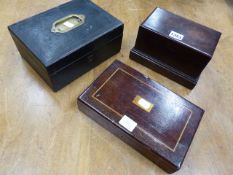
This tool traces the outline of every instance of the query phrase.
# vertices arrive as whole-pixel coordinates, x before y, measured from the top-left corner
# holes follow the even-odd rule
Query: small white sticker
[[[144,109],[149,110],[149,109],[151,106],[151,104],[145,100],[141,98],[138,102],[138,104],[144,108]]]
[[[182,39],[183,41],[184,35],[181,34],[174,31],[171,31],[169,35],[170,37],[181,41]]]
[[[127,116],[125,114],[119,122],[119,124],[120,124],[125,128],[131,132],[134,130],[137,125],[138,124]]]
[[[63,23],[64,25],[70,28],[73,28],[74,26],[74,24],[68,21],[67,21]]]

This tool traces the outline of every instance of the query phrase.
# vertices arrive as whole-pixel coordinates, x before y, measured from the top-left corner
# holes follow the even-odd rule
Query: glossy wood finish
[[[161,8],[156,8],[140,26],[136,40],[135,47],[131,50],[130,57],[136,61],[150,68],[191,89],[195,86],[201,73],[211,59],[220,37],[221,33],[192,21],[191,21]],[[176,36],[170,35],[175,32]]]
[[[184,99],[178,96],[156,82],[128,66],[118,61],[116,61],[105,70],[89,88],[85,90],[83,94],[79,97],[78,102],[80,110],[103,126],[137,150],[146,156],[165,170],[170,173],[177,171],[181,166],[198,126],[204,112],[203,110]],[[120,124],[120,121],[125,115],[138,124],[132,132],[129,131]],[[153,108],[150,112],[145,111],[133,102],[137,96],[152,104]],[[140,149],[136,147],[140,144]],[[132,137],[128,139],[125,137]]]
[[[0,12],[1,21],[0,36],[1,45],[0,52],[0,175],[66,175],[163,175],[167,174],[152,162],[87,117],[77,109],[76,99],[100,74],[105,69],[116,59],[120,60],[184,97],[205,109],[205,113],[181,169],[174,175],[228,175],[233,173],[233,148],[231,144],[233,140],[233,81],[232,77],[233,71],[233,55],[232,48],[233,42],[232,23],[233,15],[231,1],[217,0],[174,0],[170,1],[160,0],[93,0],[99,5],[125,23],[125,28],[121,52],[73,82],[57,93],[53,93],[43,80],[23,61],[14,44],[7,30],[8,25],[32,15],[52,8],[68,1],[64,0],[55,0],[51,1],[45,0],[36,1],[28,0],[12,0],[8,1],[1,1]],[[156,6],[161,7],[199,23],[204,24],[223,33],[213,58],[203,72],[196,87],[191,91],[159,74],[129,59],[129,51],[134,46],[138,31],[138,27],[141,23]]]

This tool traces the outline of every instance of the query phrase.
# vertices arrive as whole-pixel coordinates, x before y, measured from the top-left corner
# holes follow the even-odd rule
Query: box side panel
[[[165,64],[172,67],[178,71],[188,75],[194,78],[199,78],[200,74],[205,67],[207,65],[211,58],[208,56],[192,48],[187,47],[178,43],[172,39],[166,37],[152,31],[144,27],[140,27],[139,29],[138,36],[136,42],[135,48],[149,55],[158,59]]]
[[[51,75],[51,78],[54,85],[54,90],[58,90],[62,88],[66,85],[80,76],[87,72],[101,63],[112,56],[116,54],[120,51],[121,47],[122,39],[123,36],[121,35],[105,45],[105,46],[96,50],[86,55],[81,59],[69,65],[68,65],[59,71]]]
[[[107,130],[109,131],[116,136],[129,145],[143,155],[159,166],[161,168],[167,172],[170,173],[172,173],[178,170],[181,167],[177,167],[173,165],[169,162],[161,157],[157,154],[151,151],[151,149],[147,147],[130,136],[118,127],[112,123],[107,120],[102,116],[100,114],[93,110],[79,99],[78,100],[78,106],[81,111],[96,122]]]
[[[31,66],[41,77],[53,90],[53,86],[47,71],[44,66],[40,63],[36,57],[21,41],[10,31],[11,36],[14,41],[19,52],[23,59],[25,59]]]

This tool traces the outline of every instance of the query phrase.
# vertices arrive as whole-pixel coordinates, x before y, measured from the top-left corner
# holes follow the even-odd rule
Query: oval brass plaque
[[[70,14],[72,15],[69,15],[54,22],[52,27],[51,31],[55,33],[65,33],[74,29],[82,25],[85,21],[85,16],[80,14],[81,15],[74,14]]]

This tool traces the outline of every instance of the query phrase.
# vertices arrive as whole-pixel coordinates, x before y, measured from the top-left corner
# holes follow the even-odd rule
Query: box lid
[[[122,34],[123,30],[123,25],[120,21],[90,1],[71,1],[67,3],[47,11],[24,20],[13,25],[9,26],[9,30],[20,40],[24,43],[27,48],[33,53],[46,68],[50,73],[56,71],[61,68],[79,59],[84,55],[90,53],[94,49],[98,48],[104,45],[109,41]],[[65,33],[53,32],[51,31],[53,26],[56,21],[68,16],[70,15],[82,15],[83,19],[83,24]],[[67,27],[72,27],[73,24],[67,23]],[[69,56],[69,55],[75,52],[75,55]]]
[[[148,18],[143,22],[142,26],[151,30],[152,31],[171,39],[185,46],[189,47],[210,57],[212,57],[215,49],[217,45],[219,39],[221,35],[221,33],[215,30],[209,28],[187,19],[160,8],[156,8]]]
[[[90,110],[92,110],[96,112],[111,123],[122,129],[125,133],[139,142],[145,145],[145,149],[148,149],[174,166],[179,169],[184,159],[198,126],[204,112],[202,109],[181,97],[144,75],[116,60],[110,67],[105,70],[89,88],[79,97],[79,101],[88,106]]]

